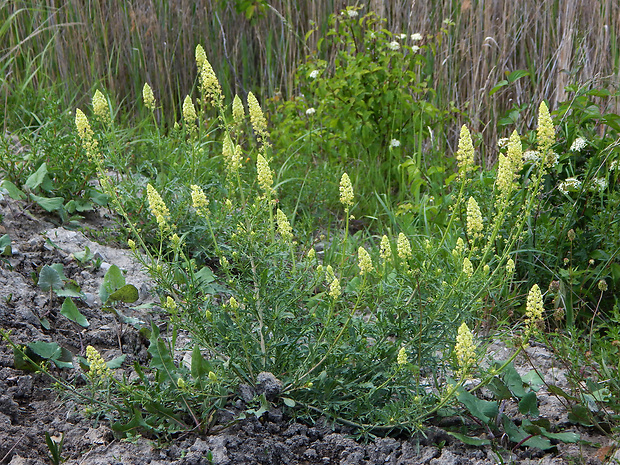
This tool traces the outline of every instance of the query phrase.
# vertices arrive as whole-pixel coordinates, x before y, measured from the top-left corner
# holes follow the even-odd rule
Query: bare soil
[[[271,410],[260,418],[250,417],[214,435],[204,436],[185,434],[166,444],[158,444],[152,439],[140,437],[131,442],[117,438],[107,424],[98,423],[82,414],[85,406],[58,396],[46,375],[14,369],[13,350],[3,339],[0,343],[0,464],[29,465],[50,463],[44,437],[46,431],[54,438],[65,437],[63,455],[67,464],[343,464],[423,464],[438,465],[514,463],[529,464],[592,464],[609,463],[615,451],[611,440],[590,430],[569,424],[564,405],[555,397],[543,391],[539,396],[540,413],[559,428],[580,432],[584,444],[560,444],[549,452],[524,448],[499,453],[488,447],[467,447],[433,425],[422,436],[398,438],[380,438],[364,443],[353,441],[350,430],[321,419],[314,426],[292,422],[276,399]],[[76,355],[84,355],[86,345],[95,346],[107,360],[120,355],[117,323],[113,315],[101,311],[98,289],[106,269],[113,263],[127,271],[126,280],[140,289],[139,305],[153,298],[148,276],[144,274],[128,250],[100,245],[79,232],[56,227],[43,213],[28,209],[24,203],[4,198],[0,203],[0,234],[10,234],[13,252],[0,263],[0,327],[11,332],[12,341],[21,345],[36,341],[56,342]],[[62,299],[53,297],[36,286],[33,278],[44,264],[62,263],[66,277],[75,280],[86,294],[86,299],[77,304],[90,323],[88,330],[76,325],[60,314]],[[551,353],[545,347],[535,346],[529,350],[530,358],[547,379],[568,388],[563,369],[558,367]],[[124,327],[121,338],[128,368],[135,361],[148,363],[147,342],[133,327]],[[84,219],[83,230],[101,231],[113,224],[103,211]],[[86,245],[101,261],[101,268],[91,268],[80,265],[71,254],[84,250]],[[161,312],[135,309],[131,315],[146,322],[166,318]],[[223,423],[238,414],[243,401],[239,400],[220,418]],[[505,346],[497,344],[490,348],[499,360],[510,355]],[[517,368],[522,373],[533,368],[528,360],[521,359]],[[68,369],[56,371],[58,375],[70,379],[76,374]],[[47,330],[40,323],[44,317],[51,323]],[[107,239],[115,239],[112,232]]]

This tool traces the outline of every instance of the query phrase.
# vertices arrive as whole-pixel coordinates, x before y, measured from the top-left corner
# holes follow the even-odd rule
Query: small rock
[[[272,373],[268,372],[262,372],[258,374],[256,381],[257,386],[256,387],[257,394],[261,395],[264,393],[267,400],[271,401],[275,401],[281,392],[282,388],[282,382],[278,379]]]

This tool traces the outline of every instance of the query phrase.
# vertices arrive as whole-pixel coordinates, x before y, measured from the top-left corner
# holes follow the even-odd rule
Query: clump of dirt
[[[238,401],[220,414],[218,433],[206,436],[186,434],[159,446],[144,437],[128,442],[117,438],[109,427],[83,415],[83,406],[73,401],[61,400],[45,375],[15,369],[12,349],[3,339],[0,343],[0,464],[25,465],[49,463],[45,432],[57,439],[64,435],[63,456],[68,464],[171,464],[184,465],[219,464],[446,464],[495,464],[499,461],[528,464],[602,463],[606,456],[602,453],[597,457],[595,448],[571,444],[560,444],[550,453],[524,448],[500,456],[489,447],[468,447],[457,441],[439,428],[431,427],[422,435],[406,438],[377,438],[369,442],[357,442],[351,438],[352,431],[321,418],[313,426],[293,422],[277,405],[277,381],[265,374],[258,384],[270,392],[274,407],[259,418],[252,415],[223,428],[244,409],[243,392]],[[149,280],[129,251],[101,245],[91,241],[79,232],[56,227],[41,214],[28,212],[23,203],[4,198],[0,203],[0,234],[10,234],[13,254],[3,257],[0,266],[0,327],[10,331],[12,341],[20,345],[36,341],[55,342],[77,355],[84,355],[86,346],[91,345],[98,349],[107,361],[125,353],[127,367],[134,362],[148,363],[147,342],[132,326],[124,326],[119,342],[119,327],[114,315],[102,312],[98,290],[106,270],[113,264],[124,270],[127,282],[135,285],[140,291],[139,305],[155,298]],[[61,264],[67,278],[75,281],[85,294],[85,300],[76,299],[80,312],[91,322],[88,330],[60,315],[61,299],[39,289],[34,280],[43,265]],[[563,386],[565,373],[553,363],[552,353],[537,345],[529,350],[529,357],[545,377]],[[540,409],[555,425],[568,426],[566,409],[554,396],[539,393]],[[161,321],[166,317],[155,308],[146,310],[142,307],[127,310],[130,316],[146,322]],[[608,447],[604,453],[611,452],[608,439],[581,428],[582,438]],[[91,264],[80,264],[73,254],[82,252],[87,246],[95,257]],[[498,343],[491,348],[499,358],[507,358],[506,346]],[[91,229],[101,228],[101,218],[95,215],[85,226]],[[524,358],[517,368],[522,372],[531,370],[530,362]],[[70,370],[58,370],[56,374],[69,379],[76,375]],[[42,324],[42,319],[50,323],[48,330]]]

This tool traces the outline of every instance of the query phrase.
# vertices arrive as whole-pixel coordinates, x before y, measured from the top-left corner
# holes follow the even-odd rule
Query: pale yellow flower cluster
[[[410,243],[408,239],[404,233],[400,232],[397,241],[397,253],[399,258],[403,261],[406,266],[408,265],[408,261],[412,256],[412,251]]]
[[[160,228],[164,229],[168,227],[167,220],[170,216],[169,211],[165,203],[155,188],[149,183],[147,186],[147,197],[149,205],[149,209],[155,218]]]
[[[469,171],[473,170],[474,164],[474,148],[470,133],[466,125],[463,125],[461,129],[457,153],[456,155],[460,176],[466,175]]]
[[[191,191],[192,205],[198,215],[205,217],[208,215],[208,210],[209,200],[207,199],[205,194],[199,186],[195,185],[191,185]]]
[[[509,258],[506,263],[506,272],[508,275],[512,275],[514,273],[515,269],[515,263],[513,259],[511,258]]]
[[[518,174],[523,168],[523,151],[521,139],[517,131],[514,130],[509,139],[508,144],[508,148],[507,155],[512,164],[515,174]]]
[[[89,365],[89,374],[93,379],[102,378],[108,376],[110,371],[106,363],[97,350],[93,347],[89,345],[86,349],[86,358]]]
[[[464,251],[465,249],[465,245],[463,240],[460,236],[458,239],[457,237],[456,245],[452,252],[452,255],[456,258],[460,257]]]
[[[167,296],[164,304],[164,308],[170,311],[173,311],[177,309],[177,305],[175,301],[171,296]]]
[[[472,197],[470,197],[467,204],[467,230],[470,240],[473,240],[477,238],[482,237],[483,225],[483,221],[480,209],[478,204],[476,200]]]
[[[276,220],[278,231],[280,235],[285,241],[289,242],[293,239],[293,235],[291,226],[287,217],[280,209],[277,209],[276,216]]]
[[[406,350],[404,346],[400,348],[400,349],[397,356],[397,364],[400,366],[407,364],[408,359]]]
[[[180,237],[175,233],[170,237],[171,246],[174,251],[179,251],[182,244],[182,241]]]
[[[143,99],[143,100],[145,107],[152,111],[154,111],[156,106],[156,101],[153,92],[152,88],[150,87],[148,83],[145,83],[143,87],[143,93],[142,91]]]
[[[223,95],[221,87],[212,67],[206,56],[203,49],[202,52],[205,56],[200,58],[200,65],[197,52],[197,62],[199,73],[200,91],[203,97],[203,101],[208,102],[213,106],[217,108],[221,108],[223,104]]]
[[[537,135],[538,143],[538,149],[544,158],[546,168],[551,166],[556,162],[555,155],[551,149],[551,148],[555,142],[555,129],[547,106],[543,100],[539,107]]]
[[[362,247],[358,247],[358,266],[360,270],[360,275],[362,275],[373,272],[374,268],[372,262],[372,260],[368,252]]]
[[[235,95],[232,105],[232,110],[233,120],[239,131],[244,121],[245,115],[245,110],[242,102],[238,95]]]
[[[207,60],[206,54],[204,49],[199,43],[196,47],[195,52],[195,58],[197,65],[198,71],[202,68],[204,64]]]
[[[463,272],[468,278],[472,277],[474,272],[472,263],[468,257],[465,257],[463,261]]]
[[[98,161],[98,143],[94,136],[92,129],[86,116],[78,107],[76,110],[75,122],[78,134],[82,142],[82,146],[85,148],[88,158],[92,161]]]
[[[234,311],[235,311],[239,308],[239,304],[236,299],[232,296],[231,296],[228,303],[228,307]]]
[[[273,179],[272,172],[266,159],[261,154],[257,154],[257,179],[260,187],[264,192],[266,197],[270,197],[275,194],[273,187]]]
[[[330,285],[329,295],[334,299],[336,299],[340,296],[341,292],[341,286],[339,280],[335,276]]]
[[[343,173],[341,177],[339,188],[340,194],[340,202],[345,206],[345,210],[348,212],[351,206],[353,206],[354,196],[351,182],[349,177],[347,173]]]
[[[536,331],[538,322],[542,320],[543,311],[544,311],[542,295],[538,285],[534,284],[528,294],[526,306],[526,311],[525,315],[526,319],[526,335]]]
[[[383,261],[383,262],[387,262],[391,260],[392,258],[392,251],[390,242],[387,236],[383,235],[381,240],[380,249],[380,256]]]
[[[96,116],[100,118],[103,122],[107,123],[111,123],[111,118],[110,111],[107,100],[102,93],[97,89],[92,100],[93,112]]]
[[[249,92],[247,97],[250,120],[255,133],[263,147],[263,149],[270,146],[269,141],[268,143],[269,135],[267,128],[267,122],[258,101],[252,92]]]
[[[459,327],[456,341],[455,350],[457,357],[457,362],[463,373],[466,373],[471,366],[476,362],[476,347],[473,341],[473,335],[465,322]]]
[[[197,125],[196,121],[197,119],[197,115],[191,96],[187,95],[184,100],[182,111],[183,118],[187,129],[189,133],[195,133],[197,130]]]

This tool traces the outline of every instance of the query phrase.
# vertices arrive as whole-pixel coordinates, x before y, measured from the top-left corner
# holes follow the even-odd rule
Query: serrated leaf
[[[57,271],[49,265],[44,265],[40,272],[38,281],[38,285],[43,291],[47,292],[51,290],[57,290],[62,288],[63,282]]]
[[[24,185],[31,190],[33,190],[40,186],[48,172],[46,163],[44,162],[37,170],[37,171],[29,176]]]
[[[536,417],[540,414],[539,410],[537,406],[537,397],[535,392],[531,391],[523,396],[519,402],[518,406],[520,414],[526,415],[530,415]]]
[[[479,419],[484,423],[488,423],[492,417],[495,417],[499,411],[497,402],[483,400],[478,398],[464,389],[461,389],[457,397],[458,400],[465,405],[465,406],[473,416]]]
[[[503,372],[503,378],[508,388],[512,393],[515,397],[522,398],[526,394],[523,386],[523,382],[521,377],[518,373],[514,367],[513,363],[509,363],[505,368]]]
[[[491,441],[487,439],[466,436],[466,435],[454,432],[446,431],[446,433],[454,437],[464,443],[468,445],[477,446],[481,446],[490,445]]]
[[[0,186],[7,191],[10,197],[15,200],[22,200],[26,198],[26,196],[16,185],[11,182],[7,180],[3,180]]]
[[[90,325],[88,321],[84,315],[80,313],[80,312],[76,305],[70,297],[67,297],[63,303],[60,313],[67,318],[85,328],[89,327]]]
[[[57,211],[61,208],[64,202],[64,198],[60,197],[56,197],[48,198],[39,196],[32,194],[30,194],[31,199],[35,201],[40,207],[49,212]]]
[[[108,296],[108,300],[115,301],[121,301],[125,303],[132,303],[138,300],[139,296],[139,292],[135,286],[131,284],[127,284],[118,289],[114,292]]]
[[[100,296],[102,303],[106,303],[110,295],[125,285],[125,278],[120,269],[116,265],[112,265],[108,270],[105,275],[99,291]]]

